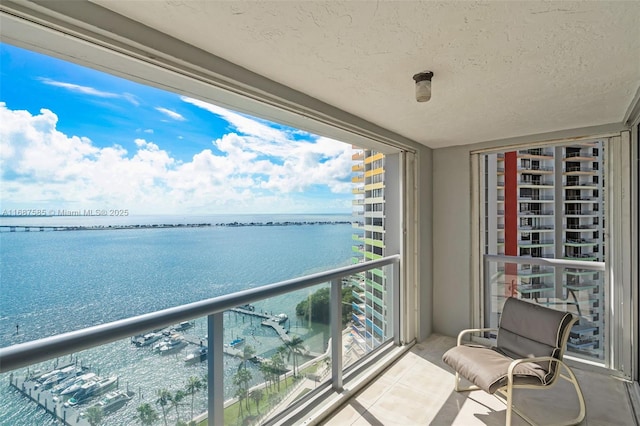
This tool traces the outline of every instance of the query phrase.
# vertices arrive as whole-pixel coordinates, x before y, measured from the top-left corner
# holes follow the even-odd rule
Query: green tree
[[[242,401],[246,400],[248,392],[248,385],[252,378],[250,371],[245,368],[240,368],[236,373],[233,378],[233,383],[236,387],[236,397],[238,397],[240,401],[240,405],[242,405]],[[244,402],[247,404],[247,410],[249,410],[248,401]]]
[[[166,411],[167,407],[170,403],[172,396],[171,392],[164,388],[157,391],[157,395],[156,404],[160,406],[162,410],[163,417],[165,426],[168,426],[166,416]]]
[[[138,419],[142,425],[146,426],[150,426],[158,420],[159,416],[153,408],[149,403],[145,403],[137,407]]]
[[[203,387],[201,380],[195,376],[190,376],[187,381],[186,390],[187,394],[191,395],[191,419],[195,418],[194,417],[194,399],[195,393]]]
[[[274,370],[270,362],[262,362],[259,367],[259,370],[263,376],[264,380],[268,387],[268,390],[271,390],[274,384]]]
[[[255,402],[256,406],[257,414],[260,415],[259,406],[261,400],[262,400],[264,396],[264,392],[261,388],[256,388],[250,392],[249,397],[250,398]]]
[[[242,368],[246,368],[246,362],[254,357],[256,353],[255,349],[250,345],[245,345],[243,349],[242,358]]]
[[[104,416],[103,410],[101,407],[97,406],[92,406],[87,409],[86,414],[87,420],[91,426],[96,426],[100,424]]]
[[[285,347],[287,348],[288,352],[287,356],[287,360],[289,360],[290,356],[293,355],[293,373],[295,377],[297,374],[296,365],[297,367],[297,355],[301,353],[302,349],[304,348],[303,344],[303,340],[298,336],[296,336],[289,341],[285,342]]]
[[[301,301],[296,307],[296,315],[307,320],[309,319],[309,304],[311,304],[311,321],[318,322],[326,324],[330,324],[330,288],[325,287],[318,290],[309,297]],[[354,298],[351,287],[343,287],[341,291],[342,307],[342,326],[346,325],[351,320],[352,304]]]
[[[178,408],[181,404],[182,401],[186,395],[186,393],[182,390],[178,390],[177,392],[170,397],[170,408],[175,408],[176,413],[176,417],[178,421],[180,420],[179,411],[178,413]]]

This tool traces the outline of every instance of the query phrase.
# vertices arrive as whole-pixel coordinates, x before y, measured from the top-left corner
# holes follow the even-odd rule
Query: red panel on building
[[[504,170],[505,188],[504,208],[505,206],[505,255],[512,256],[518,256],[518,215],[519,211],[518,204],[518,164],[517,151],[505,152]],[[505,288],[506,296],[516,296],[517,282],[517,264],[506,263],[505,268]]]

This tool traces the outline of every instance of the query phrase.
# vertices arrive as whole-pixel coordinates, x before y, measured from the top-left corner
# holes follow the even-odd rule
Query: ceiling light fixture
[[[416,97],[416,102],[428,102],[431,98],[431,80],[433,76],[433,72],[429,71],[426,71],[415,74],[413,77],[416,87],[415,91]]]

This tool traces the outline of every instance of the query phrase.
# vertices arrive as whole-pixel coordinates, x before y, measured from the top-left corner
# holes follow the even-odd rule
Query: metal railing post
[[[342,345],[342,292],[340,279],[331,279],[330,298],[330,311],[331,319],[330,323],[331,331],[331,345],[332,367],[332,386],[334,390],[341,392],[343,388],[342,373],[343,362]]]
[[[223,352],[223,343],[224,345],[223,330],[224,312],[220,312],[214,314],[208,315],[208,349],[207,362],[208,366],[207,377],[208,385],[207,389],[208,393],[208,399],[207,403],[208,409],[208,425],[220,425],[224,424],[224,375]]]
[[[392,271],[391,275],[393,280],[392,285],[392,307],[393,329],[394,334],[393,338],[395,346],[400,346],[401,342],[400,305],[400,265],[398,261],[389,265]]]

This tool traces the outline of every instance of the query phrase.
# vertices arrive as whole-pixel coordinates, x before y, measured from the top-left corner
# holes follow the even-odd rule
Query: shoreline
[[[72,231],[101,230],[151,229],[186,228],[219,227],[259,227],[282,226],[326,225],[342,225],[353,223],[349,221],[284,221],[280,222],[276,221],[260,222],[239,222],[212,223],[197,223],[155,224],[136,224],[114,225],[4,225],[0,224],[0,232],[17,232]]]

